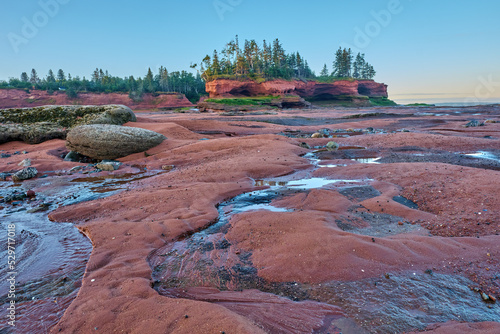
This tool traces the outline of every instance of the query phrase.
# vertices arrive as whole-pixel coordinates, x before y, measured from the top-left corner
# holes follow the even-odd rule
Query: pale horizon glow
[[[377,71],[376,81],[388,84],[389,97],[400,103],[444,101],[449,102],[500,102],[500,45],[496,42],[500,26],[497,16],[500,9],[500,2],[408,0],[348,0],[306,2],[295,0],[282,1],[244,0],[193,0],[189,2],[162,0],[108,2],[93,0],[40,0],[36,1],[3,1],[0,12],[0,80],[7,80],[35,68],[41,77],[45,77],[50,68],[55,72],[60,68],[74,76],[89,77],[96,66],[116,76],[145,76],[149,67],[154,71],[164,65],[169,71],[188,70],[191,63],[199,63],[204,56],[220,49],[236,35],[242,40],[249,39],[272,41],[275,37],[279,38],[287,52],[299,51],[308,61],[311,68],[318,74],[325,63],[331,69],[334,53],[339,46],[350,47],[356,52],[362,52]]]

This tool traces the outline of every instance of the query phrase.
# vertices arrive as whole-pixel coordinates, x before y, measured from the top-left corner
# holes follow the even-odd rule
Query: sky
[[[96,66],[116,76],[145,76],[149,67],[154,71],[162,65],[170,71],[188,70],[191,63],[200,63],[204,56],[222,48],[238,34],[240,41],[250,39],[271,41],[278,37],[287,52],[299,51],[315,72],[319,73],[325,63],[331,69],[335,51],[341,46],[364,54],[367,61],[372,64],[377,72],[375,81],[387,83],[390,98],[398,102],[500,102],[500,21],[498,17],[500,2],[492,0],[308,0],[191,0],[187,1],[155,0],[107,0],[0,0],[0,80],[7,80],[35,68],[40,76],[46,76],[50,68],[55,72],[61,67],[66,73],[89,78]]]

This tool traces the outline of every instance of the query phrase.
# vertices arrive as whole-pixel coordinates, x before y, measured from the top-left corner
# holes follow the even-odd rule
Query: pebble
[[[26,166],[24,167],[31,166],[31,159],[27,158],[23,160],[17,165],[22,166]]]
[[[173,165],[162,165],[161,168],[163,170],[169,171],[173,169],[175,166]]]

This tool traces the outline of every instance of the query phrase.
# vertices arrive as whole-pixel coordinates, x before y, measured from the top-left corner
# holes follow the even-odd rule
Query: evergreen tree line
[[[324,66],[320,74],[321,77],[334,77],[343,78],[366,79],[372,80],[376,73],[372,65],[365,61],[365,54],[358,53],[354,59],[354,57],[351,49],[343,49],[339,47],[335,54],[335,58],[333,62],[333,71],[329,76],[326,64]]]
[[[318,78],[311,70],[306,60],[298,53],[287,54],[278,38],[271,43],[267,43],[264,39],[261,47],[255,40],[245,40],[243,50],[239,45],[238,36],[233,39],[219,52],[215,49],[212,56],[206,55],[201,64],[202,79],[209,81],[219,78],[236,79],[240,78],[261,79],[273,79],[278,78],[287,79],[318,79],[327,80],[351,78],[372,80],[376,73],[372,65],[366,62],[364,54],[358,53],[355,60],[351,49],[340,48],[336,51],[331,73],[325,64]]]
[[[78,76],[72,77],[70,73],[66,74],[62,69],[59,69],[56,74],[50,69],[46,77],[40,78],[35,69],[31,70],[30,74],[23,72],[19,79],[15,78],[10,78],[8,82],[4,81],[0,81],[0,88],[6,88],[35,89],[46,90],[51,93],[58,90],[64,90],[69,97],[77,97],[78,92],[85,92],[108,93],[116,92],[129,93],[129,96],[135,101],[140,101],[144,93],[180,93],[185,94],[187,98],[194,102],[198,101],[201,95],[205,93],[205,83],[198,72],[196,75],[186,71],[180,71],[169,72],[165,67],[161,66],[155,75],[149,67],[146,77],[133,78],[134,76],[122,78],[110,75],[107,71],[97,68],[92,72],[90,80],[83,77],[82,79]]]
[[[305,79],[314,78],[314,74],[311,70],[306,60],[298,52],[287,54],[279,40],[275,39],[272,43],[268,43],[264,40],[261,47],[255,40],[245,40],[243,49],[240,48],[237,35],[234,40],[230,41],[220,53],[215,49],[212,56],[206,55],[201,64],[202,79],[209,81],[219,78],[247,78],[256,79],[261,78],[265,79],[280,78],[288,79],[297,78]]]

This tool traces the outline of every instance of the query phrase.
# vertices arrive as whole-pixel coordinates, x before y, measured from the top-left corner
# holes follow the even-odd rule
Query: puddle
[[[88,177],[74,179],[74,175],[50,176],[26,180],[21,183],[13,183],[9,181],[0,182],[0,198],[9,202],[0,204],[0,244],[7,245],[7,225],[15,225],[16,233],[15,239],[16,265],[16,330],[27,333],[46,332],[59,321],[65,310],[76,296],[92,249],[91,241],[77,230],[73,224],[51,222],[47,217],[49,212],[59,207],[107,197],[125,189],[125,184],[161,173],[161,171],[129,174]],[[11,275],[5,266],[0,266],[0,280],[4,281]],[[0,296],[9,303],[7,284],[1,284]],[[7,247],[0,247],[0,257],[7,261]],[[36,192],[33,198],[26,198],[25,193],[30,189]],[[0,309],[0,316],[5,319],[6,303]]]
[[[407,206],[408,208],[418,210],[419,208],[417,204],[410,200],[402,196],[397,196],[393,197],[393,199],[394,201],[400,204]]]
[[[352,160],[360,163],[367,164],[378,164],[382,163],[378,161],[383,157],[377,157],[375,158],[360,158],[350,159]]]
[[[484,151],[479,151],[475,153],[466,154],[466,156],[470,156],[471,157],[484,159],[491,160],[498,162],[500,162],[500,157],[499,157],[494,154],[490,152]]]

